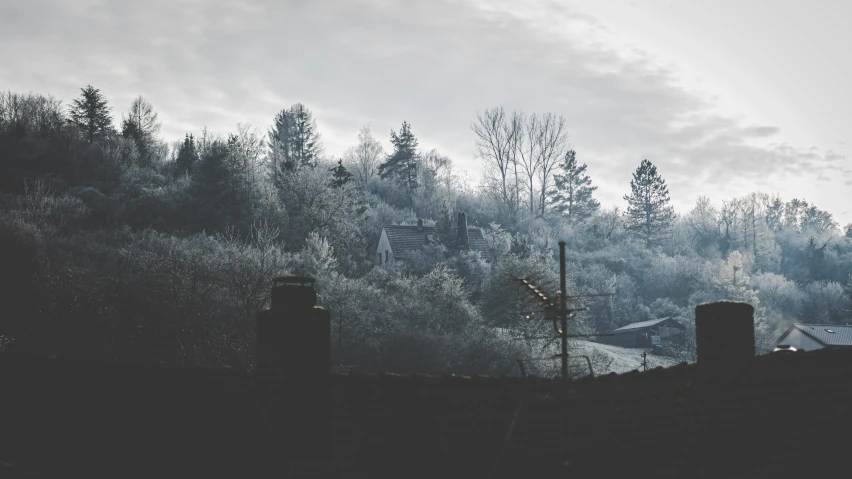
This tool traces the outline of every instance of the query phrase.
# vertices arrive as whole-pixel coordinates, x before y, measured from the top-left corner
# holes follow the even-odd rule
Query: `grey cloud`
[[[338,153],[356,138],[358,126],[371,120],[375,134],[385,141],[389,130],[407,120],[425,148],[436,147],[452,154],[462,167],[476,169],[470,125],[477,112],[496,105],[532,111],[550,111],[564,115],[571,128],[571,141],[604,190],[616,201],[643,157],[655,162],[669,181],[673,195],[691,197],[699,184],[728,194],[742,194],[757,185],[770,185],[769,172],[780,178],[806,174],[826,177],[849,159],[835,152],[796,148],[782,143],[765,147],[753,145],[781,133],[773,125],[740,125],[738,121],[709,113],[713,104],[675,85],[675,75],[641,54],[630,60],[594,40],[570,41],[555,35],[552,26],[565,22],[581,23],[594,30],[607,30],[597,20],[565,6],[553,4],[546,13],[512,14],[477,6],[468,1],[388,2],[363,0],[305,1],[183,1],[113,2],[66,0],[36,0],[0,8],[0,40],[7,47],[0,55],[0,84],[16,90],[34,90],[70,99],[86,82],[102,88],[119,112],[140,93],[163,112],[164,134],[180,138],[190,125],[226,129],[241,121],[266,129],[276,111],[300,100],[314,110],[330,153]]]

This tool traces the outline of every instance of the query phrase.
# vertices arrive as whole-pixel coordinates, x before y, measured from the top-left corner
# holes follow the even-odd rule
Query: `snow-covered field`
[[[648,351],[647,360],[649,369],[659,366],[667,367],[675,365],[679,362],[671,358],[654,355],[648,350],[636,348],[626,348],[583,340],[574,341],[574,346],[569,352],[569,354],[583,354],[591,357],[593,351],[597,351],[608,356],[612,361],[606,369],[602,371],[595,370],[595,374],[605,374],[610,372],[623,373],[628,372],[632,370],[641,369],[642,357],[642,351]]]

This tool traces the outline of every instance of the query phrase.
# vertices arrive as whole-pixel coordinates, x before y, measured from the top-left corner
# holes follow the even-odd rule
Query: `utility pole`
[[[567,296],[566,275],[565,241],[559,241],[560,263],[560,319],[561,359],[561,372],[562,380],[567,380],[568,376],[567,332],[567,315],[566,300]]]
[[[586,307],[574,308],[567,308],[568,299],[608,296],[613,296],[615,293],[590,293],[567,296],[567,290],[565,242],[560,240],[559,244],[560,256],[560,290],[558,303],[553,300],[553,296],[536,284],[530,277],[524,278],[517,277],[515,278],[521,285],[543,309],[544,315],[542,319],[553,322],[553,326],[561,342],[561,354],[556,354],[546,358],[531,358],[526,360],[561,359],[561,379],[568,380],[568,360],[567,341],[569,337],[612,336],[612,334],[605,333],[583,334],[568,334],[567,323],[569,316],[576,312],[588,310]],[[512,338],[517,340],[542,339],[556,339],[552,337],[525,337],[521,338]],[[525,320],[532,320],[532,313],[523,313]],[[523,376],[525,372],[521,360],[518,360]],[[590,360],[586,358],[590,368],[590,373],[594,376]]]

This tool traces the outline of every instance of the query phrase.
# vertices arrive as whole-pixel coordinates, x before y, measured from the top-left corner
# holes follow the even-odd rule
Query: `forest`
[[[157,109],[141,95],[117,116],[104,93],[89,84],[67,105],[47,94],[0,92],[0,296],[5,311],[0,326],[0,349],[53,356],[250,370],[254,367],[254,315],[268,305],[272,277],[294,274],[316,277],[320,302],[332,315],[332,363],[336,369],[406,373],[519,374],[515,359],[553,353],[558,345],[533,339],[553,332],[513,278],[530,277],[553,292],[558,286],[558,240],[567,242],[568,293],[609,292],[615,295],[583,299],[570,327],[578,334],[602,333],[633,322],[673,316],[688,332],[663,352],[680,361],[694,361],[694,307],[700,303],[724,299],[747,301],[755,306],[756,349],[764,353],[791,323],[846,324],[852,321],[852,225],[839,226],[830,213],[802,199],[749,190],[734,198],[697,198],[691,210],[678,215],[671,205],[663,170],[637,152],[636,169],[620,207],[602,207],[582,151],[573,151],[565,118],[549,112],[506,111],[500,107],[472,113],[469,135],[484,173],[473,185],[446,154],[418,142],[415,126],[404,121],[390,136],[390,152],[367,126],[352,135],[352,146],[338,157],[326,153],[312,111],[300,102],[280,111],[265,130],[238,122],[232,132],[191,131],[173,144],[162,139]],[[383,224],[415,224],[418,219],[446,230],[460,211],[483,232],[490,254],[464,250],[447,234],[400,268],[376,266],[376,249]],[[527,369],[538,375],[554,375],[555,362],[539,361]]]

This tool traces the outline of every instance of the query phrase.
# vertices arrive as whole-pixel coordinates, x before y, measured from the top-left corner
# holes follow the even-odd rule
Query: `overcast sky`
[[[756,0],[627,1],[379,0],[167,0],[125,1],[79,0],[0,0],[0,90],[51,94],[67,103],[88,83],[103,90],[119,117],[136,95],[143,95],[159,110],[166,139],[173,140],[207,125],[212,131],[229,132],[241,121],[266,130],[277,111],[299,101],[314,111],[327,152],[338,156],[357,139],[358,128],[368,123],[387,147],[390,130],[408,120],[424,149],[438,148],[476,178],[480,177],[470,125],[476,114],[492,106],[565,115],[578,160],[586,163],[605,206],[623,206],[632,172],[644,157],[652,161],[667,180],[676,210],[686,213],[700,194],[719,200],[758,191],[806,199],[831,212],[841,224],[852,222],[852,169],[849,114],[852,109],[851,2]]]

